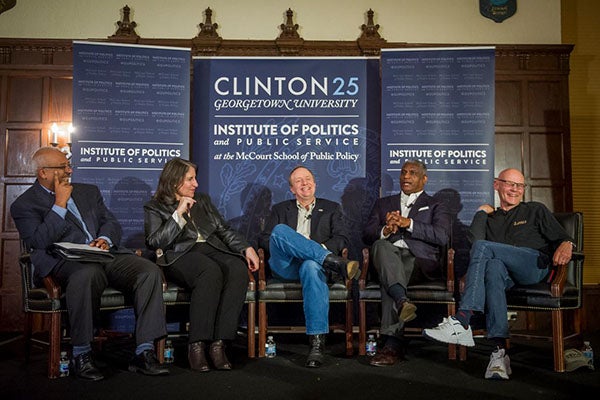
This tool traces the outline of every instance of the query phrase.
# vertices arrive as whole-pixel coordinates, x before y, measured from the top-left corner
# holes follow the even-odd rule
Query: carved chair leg
[[[350,358],[353,354],[353,330],[352,332],[353,326],[353,302],[350,300],[346,302],[346,312],[345,325],[346,347],[346,355]]]
[[[259,302],[259,312],[258,347],[258,357],[265,357],[265,349],[267,329],[267,304],[264,302]]]
[[[48,366],[48,377],[51,379],[57,378],[59,374],[60,347],[61,341],[61,312],[55,312],[50,315],[49,349]]]
[[[248,350],[248,358],[256,358],[256,338],[255,334],[256,322],[256,303],[257,302],[253,301],[248,303],[248,314],[247,318],[248,318],[247,324],[248,344],[247,342]]]
[[[159,363],[163,364],[164,362],[164,353],[165,349],[166,337],[161,338],[155,341],[155,350],[156,356],[159,362]]]
[[[366,354],[366,301],[359,301],[359,333],[358,350],[358,354],[362,356]]]
[[[456,360],[457,358],[457,345],[453,344],[449,344],[448,347],[448,359],[451,360]],[[447,305],[447,309],[448,315],[455,315],[455,304],[453,303]]]
[[[564,345],[563,317],[563,310],[553,310],[552,313],[553,348],[554,364],[554,370],[557,372],[565,372]]]

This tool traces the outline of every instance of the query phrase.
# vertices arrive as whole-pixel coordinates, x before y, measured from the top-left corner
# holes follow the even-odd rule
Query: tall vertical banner
[[[190,67],[191,60],[190,49],[162,47],[84,42],[74,42],[73,83],[73,121],[76,131],[72,138],[72,161],[75,166],[73,181],[95,184],[100,188],[106,204],[123,226],[123,245],[134,248],[144,245],[144,227],[143,204],[150,199],[157,185],[160,172],[167,161],[174,157],[189,157]]]
[[[437,48],[382,50],[381,60],[382,82],[382,97],[381,172],[383,196],[399,192],[399,175],[402,164],[408,159],[419,159],[428,166],[427,192],[446,201],[454,217],[453,234],[453,245],[464,248],[466,237],[465,231],[478,207],[485,203],[493,204],[492,182],[494,174],[494,135],[495,51],[493,47],[466,47],[460,48]]]
[[[378,64],[376,59],[358,58],[241,58],[212,57],[194,59],[194,112],[193,159],[199,166],[199,178],[200,190],[208,192],[221,212],[232,224],[252,241],[260,230],[272,204],[293,197],[289,190],[288,176],[294,166],[305,165],[315,173],[317,184],[317,196],[340,202],[351,219],[353,213],[361,214],[368,199],[363,192],[376,192],[378,160],[379,103],[370,98],[369,90],[378,92]],[[367,146],[376,151],[368,155]]]

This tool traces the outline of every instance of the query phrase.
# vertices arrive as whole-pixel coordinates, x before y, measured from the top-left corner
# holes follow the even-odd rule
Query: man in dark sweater
[[[476,213],[470,227],[469,238],[472,243],[470,264],[466,276],[466,286],[456,315],[445,318],[437,327],[423,330],[424,336],[446,343],[453,343],[468,346],[475,346],[469,324],[474,312],[486,312],[487,337],[497,343],[497,348],[492,354],[485,375],[485,379],[507,379],[511,372],[510,361],[505,349],[509,331],[507,316],[506,290],[516,284],[534,284],[546,279],[553,265],[562,265],[568,263],[572,257],[573,240],[564,230],[547,207],[537,202],[522,202],[525,186],[523,173],[515,169],[505,169],[494,181],[494,188],[498,194],[501,206],[495,210],[491,205],[482,205]]]

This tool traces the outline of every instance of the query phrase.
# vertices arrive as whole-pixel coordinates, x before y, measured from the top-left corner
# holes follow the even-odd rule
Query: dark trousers
[[[411,283],[423,282],[435,279],[441,272],[437,261],[420,258],[416,258],[409,249],[396,247],[388,240],[380,239],[375,242],[372,247],[372,253],[373,263],[379,275],[381,288],[382,310],[381,334],[392,336],[402,337],[404,328],[403,321],[399,320],[398,313],[394,299],[388,293],[388,288],[395,284],[401,284],[406,290]],[[429,270],[429,274],[424,273]]]
[[[164,268],[167,278],[191,291],[190,320],[190,327],[189,342],[222,340],[233,340],[236,335],[239,317],[244,303],[249,280],[246,263],[240,257],[220,251],[206,243],[196,243],[192,249],[182,256],[173,264]]]
[[[94,320],[100,306],[100,297],[107,286],[113,287],[132,297],[136,321],[135,335],[137,344],[151,342],[167,334],[166,330],[162,292],[162,277],[158,266],[146,259],[132,254],[115,254],[115,260],[108,264],[84,263],[69,261],[63,263],[53,270],[52,275],[61,286],[65,294],[71,332],[71,341],[74,346],[88,345],[93,339]]]

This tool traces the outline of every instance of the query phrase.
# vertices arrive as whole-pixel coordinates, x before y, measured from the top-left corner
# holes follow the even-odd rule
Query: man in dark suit
[[[32,160],[37,176],[37,181],[11,204],[11,215],[31,257],[36,281],[48,276],[56,280],[65,293],[73,351],[73,374],[81,379],[98,380],[105,378],[93,360],[91,349],[94,315],[98,310],[102,292],[109,285],[133,296],[136,317],[136,353],[129,365],[129,370],[151,375],[164,375],[170,372],[159,364],[154,351],[154,340],[166,335],[161,274],[157,266],[148,260],[133,254],[130,250],[119,247],[122,230],[117,220],[104,204],[100,191],[93,185],[70,183],[72,167],[65,154],[56,148],[46,147],[35,152]],[[109,263],[66,261],[49,251],[55,242],[68,242],[84,244],[110,251],[115,257]]]
[[[377,271],[381,285],[382,309],[381,334],[385,344],[371,360],[370,364],[376,366],[390,366],[397,363],[401,355],[404,324],[416,318],[416,307],[407,296],[407,286],[412,282],[441,278],[440,251],[448,242],[451,219],[444,203],[433,198],[423,191],[427,180],[427,166],[419,160],[409,160],[404,163],[400,175],[400,194],[377,199],[366,226],[362,241],[371,246],[373,264]]]
[[[306,367],[317,368],[322,365],[325,340],[326,335],[329,331],[329,290],[325,272],[335,272],[343,278],[353,279],[358,273],[358,262],[345,260],[338,255],[349,243],[340,205],[332,201],[315,197],[316,185],[313,173],[302,165],[293,169],[289,177],[290,191],[295,195],[295,199],[284,201],[273,206],[265,227],[259,238],[259,245],[270,253],[269,264],[274,275],[287,280],[300,280],[303,289],[304,309],[306,328],[310,346]]]

